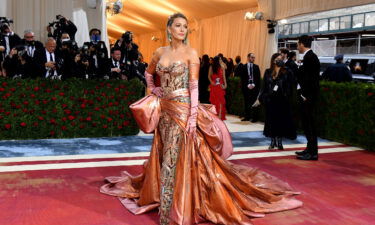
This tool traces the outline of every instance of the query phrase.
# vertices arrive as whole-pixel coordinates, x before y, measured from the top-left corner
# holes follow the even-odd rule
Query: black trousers
[[[244,104],[244,117],[247,119],[251,119],[258,120],[259,109],[258,109],[259,107],[252,108],[252,106],[255,102],[257,99],[259,92],[259,90],[255,90],[243,89],[242,92],[243,92]]]
[[[299,104],[301,119],[302,127],[307,140],[307,149],[309,153],[314,155],[318,153],[317,128],[316,130],[316,101],[306,100],[308,101],[301,101]]]

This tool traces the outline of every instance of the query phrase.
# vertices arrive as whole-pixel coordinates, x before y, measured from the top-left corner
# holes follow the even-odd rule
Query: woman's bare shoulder
[[[193,63],[199,63],[199,58],[198,53],[196,49],[188,46],[186,49],[186,53],[187,53],[189,57],[189,61]]]

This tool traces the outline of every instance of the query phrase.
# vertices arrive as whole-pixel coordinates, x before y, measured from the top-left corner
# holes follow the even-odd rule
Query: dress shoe
[[[277,139],[273,138],[271,139],[271,143],[269,147],[268,146],[268,150],[273,150],[276,146],[276,140]]]
[[[280,138],[277,138],[277,146],[278,150],[283,150],[284,149],[282,143],[282,138],[278,137]]]
[[[256,119],[252,119],[251,122],[254,123],[258,122],[258,120]]]
[[[244,118],[240,121],[250,121],[250,118]]]
[[[295,152],[296,155],[301,156],[307,153],[308,153],[308,149],[305,149],[305,150],[298,152],[299,151]]]
[[[297,155],[297,159],[302,160],[314,160],[314,161],[318,160],[318,154],[313,154],[315,155],[308,153],[306,153],[306,154],[298,156]]]

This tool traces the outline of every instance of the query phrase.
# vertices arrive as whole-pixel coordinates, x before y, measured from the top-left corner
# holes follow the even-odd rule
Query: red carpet
[[[140,172],[141,166],[128,166],[124,167],[109,167],[76,169],[31,171],[23,172],[0,173],[0,225],[118,225],[151,225],[158,224],[158,217],[157,212],[139,216],[134,216],[125,209],[116,198],[99,193],[99,188],[103,183],[103,177],[119,174],[120,170],[127,170],[134,174]],[[354,151],[354,152],[322,154],[318,162],[311,162],[299,161],[290,156],[235,160],[233,162],[260,168],[288,182],[297,190],[303,192],[298,198],[304,202],[304,207],[295,210],[270,214],[263,218],[253,220],[255,225],[317,225],[367,225],[374,224],[375,218],[375,154],[363,151]]]

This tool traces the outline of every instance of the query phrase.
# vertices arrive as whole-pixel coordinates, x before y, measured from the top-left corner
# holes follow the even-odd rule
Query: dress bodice
[[[161,84],[162,89],[163,87],[163,91],[164,95],[167,95],[176,90],[181,89],[187,89],[189,86],[188,82],[189,80],[189,73],[188,66],[183,62],[178,61],[173,63],[169,66],[164,66],[159,63],[157,64],[156,71],[160,78]]]

